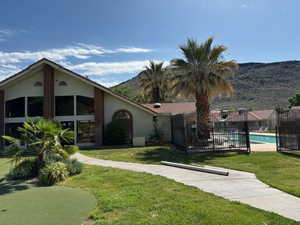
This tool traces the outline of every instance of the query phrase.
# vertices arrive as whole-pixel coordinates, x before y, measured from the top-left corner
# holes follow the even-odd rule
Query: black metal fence
[[[277,151],[295,151],[300,150],[300,109],[293,109],[289,110],[278,110],[277,113],[277,118],[276,137],[276,141]]]
[[[227,124],[223,124],[223,126],[215,126],[214,120],[211,120],[209,128],[209,139],[198,138],[196,122],[195,120],[188,118],[181,114],[173,116],[172,121],[172,141],[174,145],[183,150],[189,153],[198,152],[227,152],[231,151],[240,152],[250,153],[251,150],[250,145],[249,132],[247,119],[246,115],[241,115],[241,119],[229,126]]]

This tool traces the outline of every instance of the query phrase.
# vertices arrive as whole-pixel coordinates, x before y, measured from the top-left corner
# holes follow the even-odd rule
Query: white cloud
[[[131,73],[141,71],[147,63],[149,61],[139,61],[117,62],[87,62],[76,64],[71,63],[72,59],[76,58],[78,60],[85,60],[91,57],[107,54],[122,53],[126,54],[137,53],[146,53],[154,50],[143,48],[131,47],[112,49],[106,49],[100,46],[81,43],[76,44],[76,45],[63,48],[56,48],[39,51],[28,51],[0,52],[0,79],[2,79],[17,72],[23,68],[25,64],[34,62],[42,58],[46,58],[53,60],[66,67],[72,70],[77,71],[85,75],[99,75],[123,73]],[[4,33],[9,31],[0,30]],[[112,85],[111,81],[107,86]]]
[[[38,60],[42,58],[47,58],[51,60],[64,60],[69,57],[74,57],[78,59],[86,59],[92,56],[97,56],[105,54],[118,53],[137,53],[153,51],[151,49],[137,48],[134,47],[130,48],[120,48],[115,50],[105,49],[99,46],[84,44],[80,43],[76,45],[64,48],[58,48],[50,49],[42,51],[31,51],[9,52],[0,52],[0,64],[15,63],[30,61],[34,61]]]
[[[128,61],[126,62],[90,62],[74,65],[66,65],[69,69],[82,72],[83,74],[88,75],[103,75],[108,74],[127,73],[131,73],[140,71],[144,69],[144,68],[148,63],[148,61]]]

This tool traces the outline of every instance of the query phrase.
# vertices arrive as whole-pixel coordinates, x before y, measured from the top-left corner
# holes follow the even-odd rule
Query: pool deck
[[[254,152],[276,152],[276,143],[263,143],[257,144],[251,143],[251,151]],[[276,136],[276,134],[274,133],[261,133],[255,132],[251,132],[249,133],[254,135],[269,136]]]
[[[265,143],[263,144],[251,144],[251,151],[254,152],[276,152],[276,144],[274,143]]]

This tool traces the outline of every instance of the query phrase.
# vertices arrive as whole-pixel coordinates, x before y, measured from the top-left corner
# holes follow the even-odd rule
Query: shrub
[[[46,165],[43,169],[40,170],[39,177],[39,181],[43,184],[48,185],[52,185],[63,181],[67,179],[69,175],[69,173],[65,164],[61,162],[57,162],[50,164]]]
[[[14,168],[10,170],[8,174],[6,175],[7,179],[11,180],[24,179],[28,179],[34,177],[38,174],[38,167],[36,159],[28,158],[23,160],[20,163],[16,164]]]
[[[128,142],[128,133],[125,127],[115,121],[113,121],[107,125],[104,134],[104,144],[107,145],[120,145],[127,144]]]
[[[66,145],[65,144],[64,149],[69,155],[71,155],[79,151],[79,147],[75,145]]]
[[[70,175],[72,176],[78,174],[82,172],[83,165],[76,159],[69,159],[65,161],[65,164]]]
[[[59,154],[51,154],[53,155],[49,155],[46,160],[45,165],[47,165],[58,162],[64,162],[65,160],[65,158]]]

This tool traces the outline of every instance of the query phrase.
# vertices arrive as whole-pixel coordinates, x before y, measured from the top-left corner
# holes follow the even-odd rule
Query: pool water
[[[251,142],[257,142],[272,143],[276,143],[276,138],[275,136],[263,135],[254,134],[250,134],[249,137]]]

